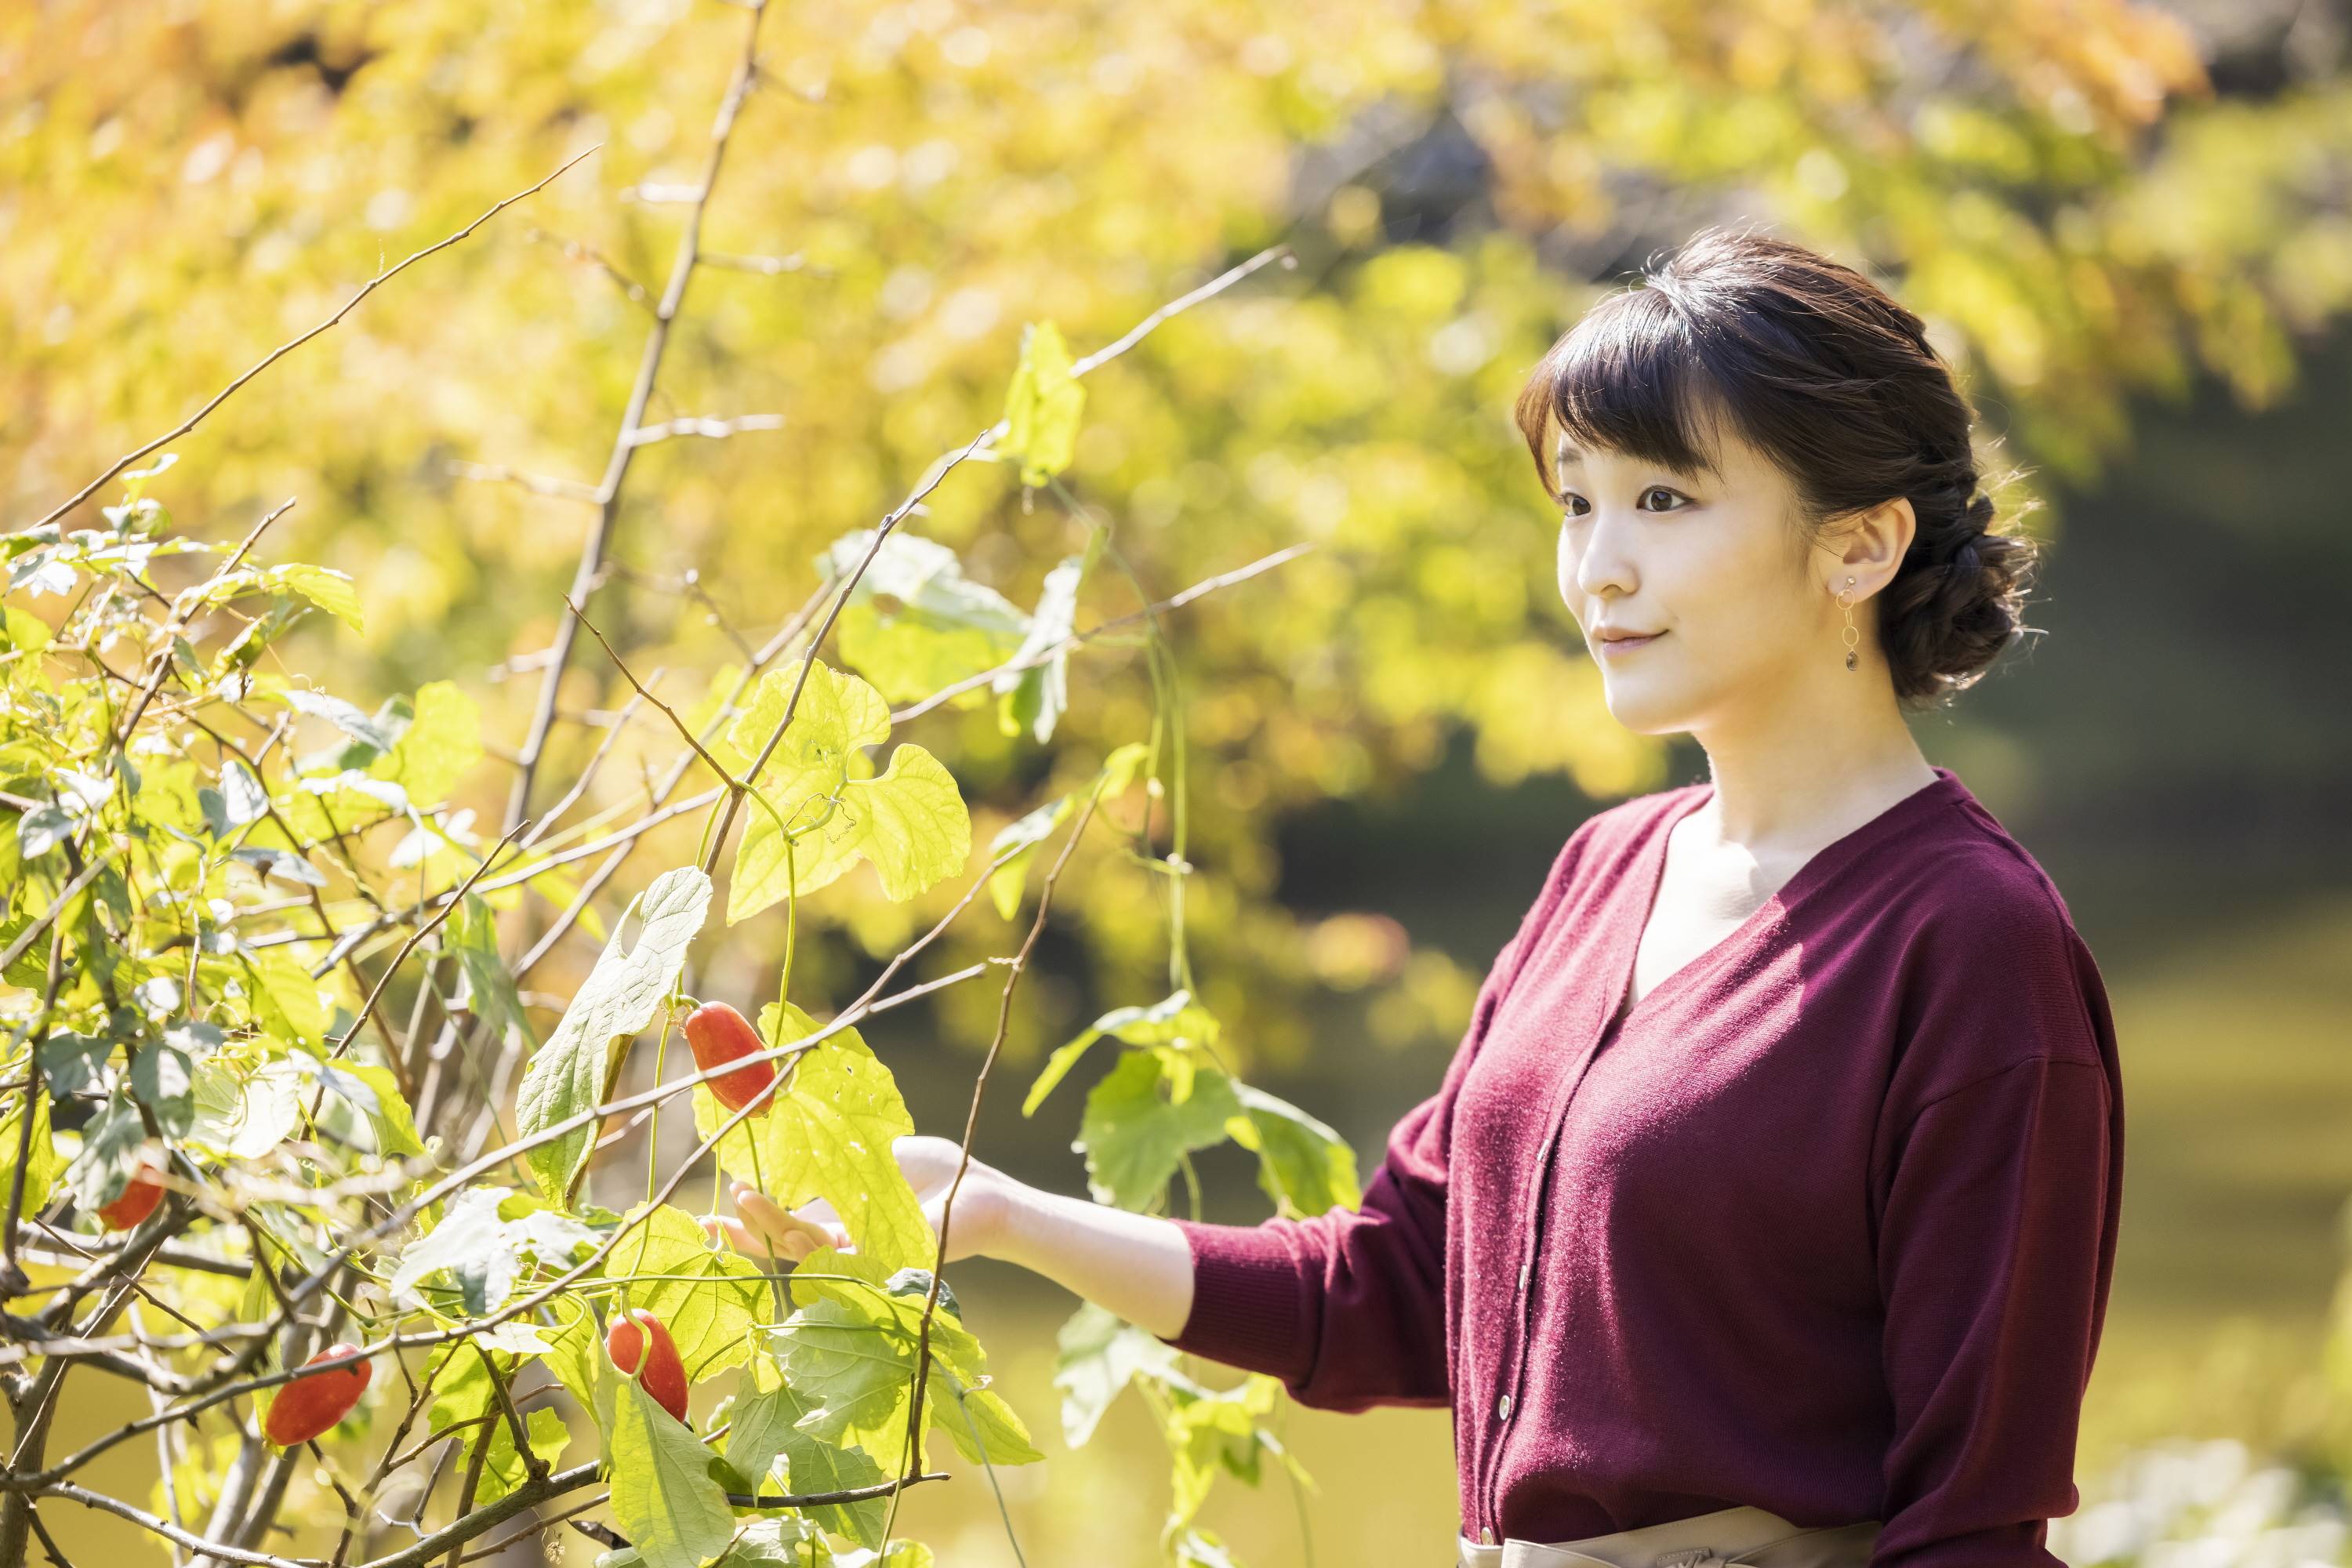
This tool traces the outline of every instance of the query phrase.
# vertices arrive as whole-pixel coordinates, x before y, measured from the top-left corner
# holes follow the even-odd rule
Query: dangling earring
[[[1845,609],[1845,621],[1842,636],[1846,649],[1844,663],[1846,669],[1851,672],[1856,670],[1859,634],[1853,618],[1851,596],[1855,579],[1849,575],[1847,587],[1837,595],[1839,604]]]

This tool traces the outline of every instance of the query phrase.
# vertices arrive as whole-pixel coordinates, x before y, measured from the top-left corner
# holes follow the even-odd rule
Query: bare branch
[[[464,238],[506,206],[539,190],[603,145],[595,143],[570,159],[533,185],[500,201],[464,228],[433,245],[416,252],[369,280],[349,301],[316,327],[275,350],[223,389],[176,428],[122,457],[89,484],[41,520],[36,527],[55,523],[130,466],[191,430],[224,401],[279,358],[335,325],[378,287],[419,259]]]
[[[741,431],[782,428],[785,423],[783,416],[777,415],[750,415],[729,418],[685,417],[632,431],[625,437],[632,446],[644,446],[679,437],[726,437]]]

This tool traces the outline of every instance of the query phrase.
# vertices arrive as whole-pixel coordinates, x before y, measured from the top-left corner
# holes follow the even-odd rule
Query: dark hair
[[[1900,496],[1910,499],[1916,519],[1915,540],[1878,601],[1877,627],[1899,701],[1926,706],[1973,684],[2008,645],[2021,637],[2024,592],[2038,553],[2031,539],[1991,532],[1995,502],[1980,491],[1970,435],[1972,410],[1927,338],[1923,321],[1861,273],[1790,242],[1710,227],[1643,273],[1645,285],[1604,298],[1547,353],[1514,409],[1549,495],[1564,504],[1547,439],[1549,417],[1575,442],[1690,472],[1720,468],[1706,448],[1707,413],[1720,410],[1743,437],[1790,477],[1804,515],[1795,521],[1812,542],[1836,520]]]

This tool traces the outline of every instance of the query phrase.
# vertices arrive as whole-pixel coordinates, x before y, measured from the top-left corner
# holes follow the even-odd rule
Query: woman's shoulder
[[[1901,896],[1888,904],[1904,917],[1909,939],[1939,942],[1955,957],[1971,954],[1996,962],[2032,954],[2071,959],[2088,952],[2058,886],[2041,863],[1957,777],[1951,774],[1937,808],[1918,817],[1894,861]]]
[[[1899,946],[1889,957],[1900,980],[1906,1035],[1938,1040],[1934,1077],[1945,1082],[2043,1058],[2115,1064],[2111,1013],[2099,970],[2055,883],[2039,861],[1971,795],[1963,790],[1918,824],[1895,872],[1879,889],[1881,913]]]

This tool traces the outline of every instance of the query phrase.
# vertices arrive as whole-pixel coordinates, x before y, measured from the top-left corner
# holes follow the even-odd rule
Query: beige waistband
[[[1509,1538],[1497,1544],[1482,1544],[1457,1535],[1458,1568],[1865,1568],[1883,1522],[1874,1520],[1840,1526],[1801,1528],[1769,1510],[1753,1507],[1736,1507],[1659,1524],[1567,1542],[1541,1543]]]

